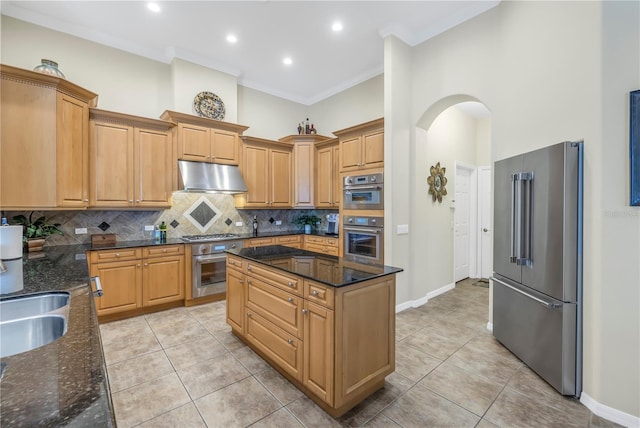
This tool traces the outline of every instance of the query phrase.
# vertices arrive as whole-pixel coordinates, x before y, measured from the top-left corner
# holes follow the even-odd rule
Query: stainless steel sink
[[[0,322],[9,321],[17,319],[46,314],[63,308],[69,304],[70,298],[70,293],[66,292],[48,292],[12,297],[0,301]]]
[[[0,358],[5,357],[32,350],[50,343],[66,334],[70,300],[70,292],[47,292],[11,297],[0,301]]]
[[[6,357],[35,349],[48,344],[63,336],[66,332],[67,328],[67,319],[59,315],[43,315],[4,322],[0,324],[0,357]]]

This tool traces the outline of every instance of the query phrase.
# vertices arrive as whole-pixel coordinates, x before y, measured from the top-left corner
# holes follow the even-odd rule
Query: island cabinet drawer
[[[310,280],[304,280],[304,298],[310,301],[328,308],[330,309],[334,309],[334,288],[329,286],[324,285]]]
[[[299,296],[303,296],[302,287],[302,280],[295,276],[286,275],[274,271],[269,268],[263,268],[259,264],[248,262],[247,269],[248,274],[258,279],[260,279],[274,286]]]
[[[261,246],[274,245],[275,243],[275,238],[273,237],[270,237],[266,238],[253,238],[245,240],[245,247],[256,247]]]
[[[121,248],[123,249],[111,250],[105,250],[91,251],[91,263],[97,263],[109,261],[116,261],[133,260],[141,258],[142,252],[140,248]]]
[[[235,269],[237,270],[244,271],[246,263],[244,259],[227,254],[226,264],[227,268]]]
[[[179,244],[177,245],[153,246],[149,247],[145,247],[143,250],[144,257],[150,257],[170,255],[179,255],[184,254],[184,245]]]
[[[302,381],[303,353],[303,342],[294,336],[288,333],[271,323],[254,311],[247,308],[246,340],[281,368],[287,372],[298,381]]]
[[[302,314],[302,310],[303,302],[301,298],[272,286],[258,279],[249,277],[247,280],[247,306],[251,309],[259,314],[266,319],[289,333],[301,338],[303,331],[302,323],[303,319]]]

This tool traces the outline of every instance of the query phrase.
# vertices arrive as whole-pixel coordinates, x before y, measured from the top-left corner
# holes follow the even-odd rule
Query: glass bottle
[[[35,67],[34,71],[41,73],[46,74],[65,79],[64,75],[58,68],[57,62],[46,59],[41,59],[41,64]]]

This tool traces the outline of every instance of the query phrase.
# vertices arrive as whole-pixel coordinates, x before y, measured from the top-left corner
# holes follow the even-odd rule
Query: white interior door
[[[455,193],[454,232],[454,278],[455,282],[470,277],[470,214],[471,174],[473,170],[457,165],[456,170]]]
[[[491,209],[492,205],[491,198],[491,176],[492,172],[490,167],[480,167],[478,170],[479,181],[478,179],[479,189],[479,209],[480,217],[479,221],[480,225],[480,256],[481,278],[490,278],[492,271],[492,240],[491,217]]]

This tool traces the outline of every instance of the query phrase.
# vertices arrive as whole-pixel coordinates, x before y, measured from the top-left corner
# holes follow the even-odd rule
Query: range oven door
[[[226,293],[226,253],[219,253],[221,254],[203,255],[194,256],[192,262],[192,297],[196,298],[216,294]]]
[[[384,184],[375,184],[373,185],[360,185],[344,186],[343,194],[344,206],[345,209],[355,209],[382,210],[384,207]]]
[[[360,262],[365,262],[383,264],[384,260],[383,254],[384,246],[384,237],[383,228],[371,227],[357,227],[344,225],[344,258],[350,260]]]

